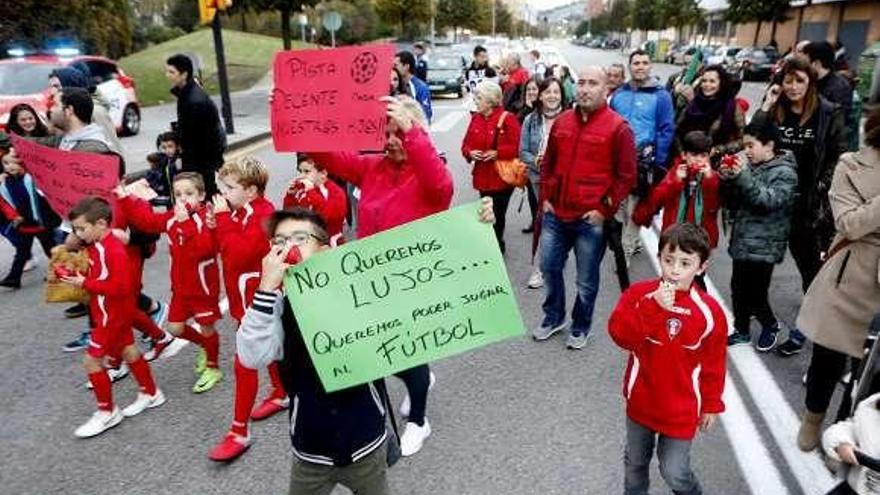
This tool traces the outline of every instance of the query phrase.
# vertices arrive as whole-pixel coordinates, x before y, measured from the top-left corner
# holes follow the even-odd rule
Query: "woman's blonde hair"
[[[424,129],[428,129],[429,125],[426,117],[421,105],[414,99],[405,95],[397,97],[406,112],[410,118]]]
[[[476,85],[476,93],[480,98],[485,99],[494,108],[502,103],[502,97],[503,93],[501,87],[493,81],[485,80]]]

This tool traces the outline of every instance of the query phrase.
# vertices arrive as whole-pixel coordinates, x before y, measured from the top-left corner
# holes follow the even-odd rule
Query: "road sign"
[[[342,15],[335,11],[330,11],[325,13],[322,19],[322,23],[323,27],[329,31],[334,32],[340,28],[342,24]]]

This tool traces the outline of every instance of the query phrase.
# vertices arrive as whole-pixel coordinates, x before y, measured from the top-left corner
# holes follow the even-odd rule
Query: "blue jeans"
[[[596,298],[598,294],[601,262],[605,251],[603,236],[603,226],[591,224],[585,220],[561,221],[552,213],[548,212],[543,215],[540,241],[541,261],[540,265],[546,290],[546,297],[543,304],[544,318],[541,326],[554,327],[561,325],[565,318],[565,289],[563,272],[569,252],[574,247],[576,265],[576,280],[577,296],[572,312],[571,334],[576,335],[589,333]]]
[[[656,442],[660,473],[675,495],[702,495],[702,489],[690,466],[690,453],[691,441],[672,438],[657,433],[627,418],[627,440],[624,458],[625,468],[625,495],[648,495],[649,481],[649,467]]]

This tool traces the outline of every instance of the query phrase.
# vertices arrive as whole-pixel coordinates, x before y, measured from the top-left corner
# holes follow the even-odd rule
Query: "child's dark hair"
[[[67,217],[71,222],[80,217],[84,217],[87,222],[93,224],[100,220],[104,220],[109,223],[112,221],[112,209],[109,203],[105,199],[93,196],[89,196],[82,199],[71,209]]]
[[[764,145],[770,142],[779,143],[779,138],[780,136],[778,127],[771,122],[752,122],[745,127],[743,134],[754,138]]]
[[[322,171],[326,170],[324,167],[306,153],[297,153],[297,171],[301,164],[307,162],[311,163],[317,171]]]
[[[162,163],[163,155],[158,152],[153,152],[148,154],[146,158],[147,162],[151,165],[157,166]]]
[[[303,221],[311,223],[314,229],[314,233],[320,243],[323,245],[329,244],[329,236],[327,233],[327,226],[325,220],[319,214],[312,210],[301,207],[294,207],[289,209],[275,211],[269,218],[266,226],[269,237],[273,236],[279,224],[285,221],[290,220]]]
[[[686,133],[682,140],[682,148],[683,152],[698,154],[710,152],[712,147],[712,138],[706,133],[699,130],[696,130]]]
[[[705,262],[708,258],[710,253],[710,241],[707,232],[701,227],[694,224],[686,223],[672,225],[661,234],[659,245],[659,252],[662,252],[667,245],[671,251],[678,249],[689,254],[698,254],[701,263]]]
[[[179,143],[177,134],[173,131],[167,131],[159,134],[157,141],[158,143],[169,142],[173,142],[177,145]]]
[[[180,181],[186,180],[192,182],[193,184],[200,193],[206,193],[206,188],[203,176],[197,172],[180,172],[175,175],[173,179],[173,183]]]

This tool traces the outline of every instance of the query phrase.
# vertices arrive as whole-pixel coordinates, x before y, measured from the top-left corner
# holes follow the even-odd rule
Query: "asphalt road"
[[[175,356],[154,365],[155,376],[169,400],[163,407],[147,412],[92,440],[75,440],[72,431],[94,411],[93,395],[85,387],[79,354],[63,354],[59,348],[83,328],[86,320],[64,320],[62,306],[42,303],[45,262],[40,254],[41,267],[25,276],[22,290],[0,293],[0,397],[0,444],[5,458],[0,467],[0,494],[157,494],[202,493],[272,494],[285,493],[291,459],[285,414],[253,426],[254,445],[244,457],[230,465],[218,465],[206,459],[207,450],[224,435],[231,419],[233,326],[228,318],[221,323],[221,367],[227,375],[219,386],[205,395],[192,394],[194,349],[190,345]],[[624,428],[621,382],[626,357],[607,337],[606,321],[619,295],[611,257],[605,258],[594,318],[593,338],[583,351],[566,351],[563,336],[535,344],[527,335],[433,364],[438,381],[429,398],[428,416],[434,432],[419,455],[401,462],[389,472],[394,494],[456,494],[609,494],[622,493]],[[729,407],[722,423],[694,443],[692,461],[707,494],[819,494],[831,481],[815,456],[796,453],[792,422],[803,401],[801,379],[809,353],[786,359],[741,348],[730,354],[730,378],[725,399]],[[527,204],[518,192],[511,203],[506,236],[508,270],[528,328],[540,322],[543,291],[527,289],[530,237],[519,232],[529,221]],[[435,145],[447,154],[455,182],[455,204],[477,199],[470,185],[470,170],[458,152],[468,118],[456,99],[435,100]],[[792,324],[800,302],[799,276],[788,258],[776,271],[770,299],[781,321]],[[286,182],[294,176],[293,155],[276,153],[267,145],[249,151],[270,166],[269,198],[278,203]],[[164,245],[147,265],[144,281],[149,294],[168,297],[167,251]],[[589,64],[605,64],[621,59],[618,54],[559,44],[559,51],[575,68]],[[729,303],[730,259],[719,246],[709,272],[723,299]],[[656,276],[649,253],[635,257],[630,271],[633,281]],[[123,406],[135,398],[135,382],[128,378],[114,386],[115,397]],[[7,271],[12,252],[6,243],[0,244],[0,271]],[[760,84],[748,83],[743,92],[755,107],[760,94]],[[669,493],[654,468],[652,493]],[[399,401],[403,388],[398,380],[390,379],[393,402]],[[657,65],[654,70],[665,78],[674,68]],[[573,290],[573,267],[568,268],[569,291]]]

